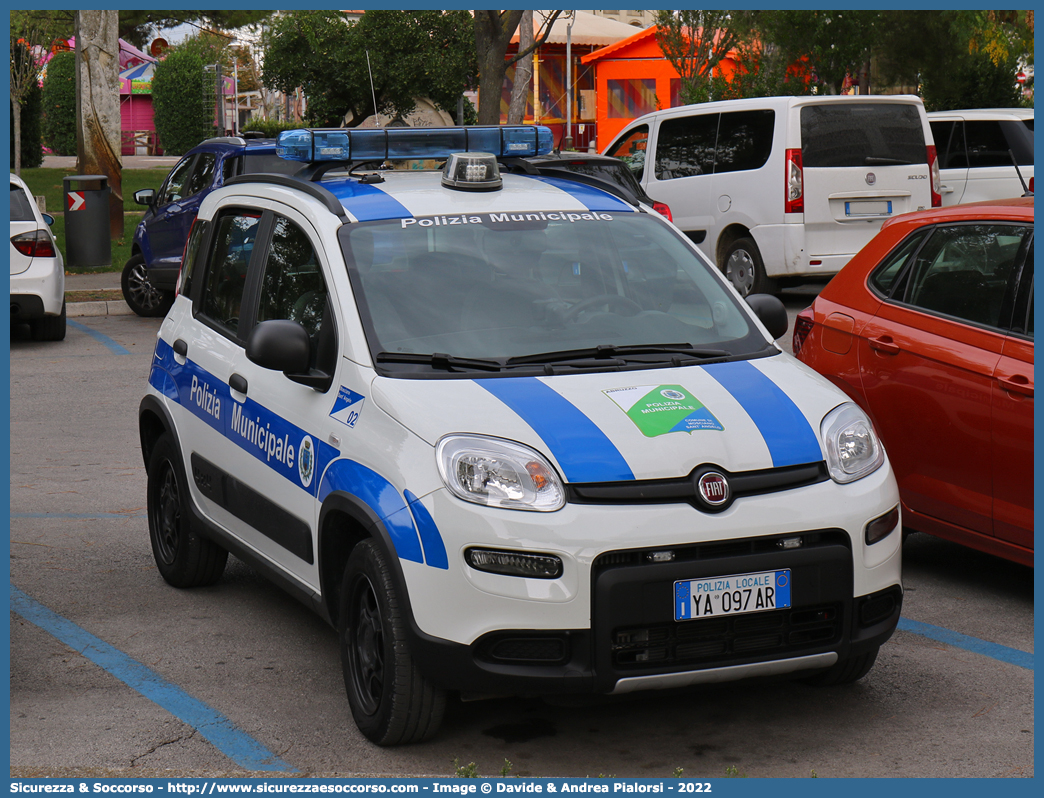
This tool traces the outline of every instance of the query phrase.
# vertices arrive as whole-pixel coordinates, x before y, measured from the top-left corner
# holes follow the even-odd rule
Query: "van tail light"
[[[669,221],[673,222],[673,219],[670,208],[666,203],[655,201],[652,204],[653,209],[665,217]]]
[[[814,325],[814,316],[812,308],[810,307],[798,312],[795,322],[792,341],[792,347],[794,355],[797,356]]]
[[[941,184],[941,178],[936,147],[933,145],[927,145],[927,155],[930,173],[931,195],[931,205],[933,208],[942,206]]]
[[[800,148],[785,150],[785,213],[804,213],[802,152]]]
[[[11,242],[15,249],[21,254],[30,258],[41,257],[56,257],[56,252],[53,242],[47,232],[42,229],[38,229],[12,237]]]

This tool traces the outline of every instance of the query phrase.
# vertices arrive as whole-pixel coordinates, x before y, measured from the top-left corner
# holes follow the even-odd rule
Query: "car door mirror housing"
[[[247,341],[246,351],[247,359],[263,368],[284,372],[288,374],[307,373],[309,369],[310,351],[310,343],[308,335],[303,326],[297,322],[284,319],[261,321],[253,328]]]
[[[155,204],[156,192],[154,189],[142,189],[135,192],[133,196],[136,204],[151,207]]]
[[[778,339],[786,335],[789,326],[789,322],[785,306],[778,297],[768,294],[752,294],[746,297],[746,302],[769,332],[773,339]]]

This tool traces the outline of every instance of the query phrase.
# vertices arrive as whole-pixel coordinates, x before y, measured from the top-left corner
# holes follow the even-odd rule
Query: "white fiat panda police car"
[[[155,560],[164,579],[181,588],[214,583],[232,552],[312,606],[339,631],[346,691],[357,726],[375,743],[392,744],[427,739],[438,729],[448,690],[471,696],[576,692],[621,693],[781,674],[837,685],[864,677],[898,622],[901,607],[899,495],[890,465],[869,420],[844,394],[778,348],[787,318],[775,297],[740,298],[716,268],[665,218],[578,177],[548,176],[523,158],[552,149],[546,127],[483,127],[416,130],[290,131],[279,137],[281,155],[309,164],[294,176],[253,174],[234,178],[204,199],[188,241],[176,300],[160,330],[138,423],[148,478],[148,521]],[[385,168],[396,159],[445,159],[441,172]]]

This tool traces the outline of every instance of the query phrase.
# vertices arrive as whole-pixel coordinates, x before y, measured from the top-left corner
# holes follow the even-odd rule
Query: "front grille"
[[[801,545],[797,550],[803,551],[820,547],[841,545],[850,549],[849,535],[842,530],[817,530],[782,535],[748,538],[675,546],[665,546],[603,553],[594,560],[593,568],[595,575],[610,568],[648,565],[648,554],[670,550],[674,555],[673,562],[708,560],[718,558],[782,552],[781,541],[801,537]]]
[[[612,661],[614,666],[625,669],[650,665],[695,665],[711,666],[716,661],[745,656],[787,655],[798,654],[804,649],[820,647],[840,640],[844,621],[843,609],[840,602],[813,607],[792,609],[775,612],[615,629],[612,635]]]

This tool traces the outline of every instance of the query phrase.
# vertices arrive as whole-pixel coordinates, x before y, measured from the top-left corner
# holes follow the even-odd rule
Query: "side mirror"
[[[298,323],[290,320],[270,320],[258,323],[251,332],[246,345],[246,355],[250,361],[264,368],[293,374],[309,371],[310,343],[306,330]]]
[[[134,192],[134,200],[136,204],[151,207],[155,204],[156,192],[154,189],[142,189]]]
[[[322,392],[329,390],[333,379],[332,375],[310,367],[311,343],[307,332],[301,324],[292,320],[278,319],[259,322],[250,333],[246,346],[246,356],[252,362],[264,368],[283,372],[287,379]]]
[[[789,327],[789,322],[785,306],[778,297],[768,294],[753,294],[746,297],[746,302],[769,332],[774,340],[778,339],[786,335]]]
[[[42,211],[41,215],[43,219],[48,226],[53,226],[55,219],[56,218],[49,214]]]

